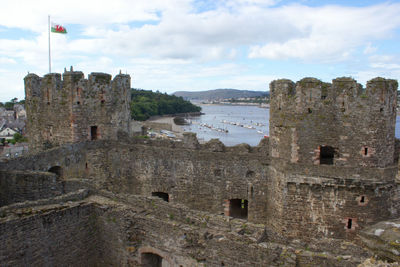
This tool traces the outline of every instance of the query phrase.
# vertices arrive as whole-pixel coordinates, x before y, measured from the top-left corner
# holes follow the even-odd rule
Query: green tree
[[[147,91],[139,89],[131,89],[131,117],[136,120],[142,121],[156,115],[173,114],[178,113],[197,112],[201,111],[201,108],[189,102],[190,101],[185,101],[182,97],[178,97],[171,95],[165,93],[163,94],[158,91],[157,92]]]
[[[13,139],[10,140],[10,143],[14,144],[18,142],[20,143],[21,142],[26,142],[27,140],[27,138],[23,136],[23,135],[19,133],[16,133],[13,135]]]

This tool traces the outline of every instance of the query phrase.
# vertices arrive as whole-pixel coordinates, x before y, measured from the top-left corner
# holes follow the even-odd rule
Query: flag
[[[66,28],[65,28],[61,25],[53,23],[52,22],[51,28],[51,32],[66,34],[67,32]]]

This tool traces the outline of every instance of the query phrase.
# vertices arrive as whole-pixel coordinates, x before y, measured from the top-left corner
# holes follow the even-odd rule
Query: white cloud
[[[0,25],[11,27],[27,29],[37,32],[42,32],[47,26],[48,13],[52,16],[52,20],[62,24],[63,23],[90,25],[106,25],[116,23],[125,23],[133,21],[140,21],[159,20],[160,18],[157,12],[176,6],[188,6],[189,1],[183,0],[154,0],[150,1],[144,0],[137,0],[133,1],[127,0],[115,0],[111,2],[103,0],[87,0],[83,1],[77,0],[71,0],[67,2],[56,2],[49,0],[23,1],[3,1],[0,10]]]
[[[28,70],[43,75],[48,71],[47,14],[52,14],[53,20],[75,31],[66,35],[52,34],[52,48],[53,70],[58,72],[71,65],[84,72],[101,71],[116,74],[120,70],[133,74],[133,86],[138,87],[171,91],[223,87],[231,87],[262,90],[273,77],[267,73],[278,64],[288,78],[298,77],[287,73],[281,65],[288,61],[294,65],[296,61],[319,63],[344,62],[349,69],[334,69],[331,73],[355,74],[361,77],[372,70],[383,76],[393,77],[399,74],[398,55],[376,55],[377,51],[384,53],[376,41],[395,38],[400,26],[400,3],[387,3],[363,7],[326,6],[312,7],[298,4],[280,5],[276,0],[228,0],[199,2],[192,0],[144,0],[84,1],[72,0],[62,6],[49,0],[27,1],[4,1],[0,10],[0,25],[3,29],[0,38],[0,61],[2,69],[11,69],[16,72],[25,74]],[[5,76],[4,72],[0,72],[0,91],[23,86],[21,75]],[[270,67],[253,74],[254,62],[262,61]],[[302,74],[306,72],[320,73],[310,68],[296,71]]]
[[[19,99],[24,99],[24,88],[23,79],[27,74],[27,72],[16,72],[12,70],[3,70],[5,69],[1,70],[0,71],[1,99],[0,101],[8,101],[15,97]]]
[[[396,70],[400,72],[399,56],[391,55],[381,55],[377,54],[369,57],[369,66],[372,68],[381,70],[391,71]]]
[[[364,54],[371,54],[377,51],[378,50],[377,47],[372,46],[371,42],[370,44],[369,42],[363,51]]]
[[[398,79],[400,76],[400,65],[399,63],[400,55],[388,54],[376,54],[368,57],[368,65],[362,69],[355,71],[351,75],[357,78],[360,82],[365,84],[369,80],[375,77],[382,77],[394,79]]]
[[[375,40],[389,38],[400,25],[400,17],[395,14],[400,14],[400,4],[383,4],[374,6],[359,8],[353,8],[334,6],[329,6],[317,8],[313,8],[297,5],[288,6],[281,9],[282,21],[290,21],[297,26],[299,32],[304,32],[303,36],[299,38],[291,38],[288,36],[287,40],[281,41],[272,41],[262,45],[253,45],[250,51],[249,58],[256,58],[280,59],[291,58],[296,58],[306,60],[329,61],[338,61],[347,59],[353,50],[358,47]]]
[[[0,57],[0,64],[16,64],[16,61],[14,59],[6,57]]]
[[[152,57],[185,59],[194,58],[205,61],[235,58],[238,47],[249,46],[249,58],[286,59],[291,58],[310,59],[316,61],[338,61],[347,59],[358,46],[366,46],[365,53],[372,53],[374,48],[370,42],[380,38],[387,38],[400,24],[400,4],[384,4],[361,8],[354,8],[334,6],[316,7],[293,5],[270,8],[268,6],[276,4],[274,0],[251,0],[221,1],[217,8],[206,12],[194,13],[189,0],[151,1],[114,1],[112,5],[89,1],[78,4],[74,0],[57,13],[55,18],[60,17],[61,22],[78,23],[84,26],[83,34],[89,38],[72,40],[64,43],[71,52],[96,53],[133,57],[147,55]],[[50,1],[27,2],[24,9],[38,11],[37,15],[22,10],[22,15],[8,16],[20,6],[11,1],[0,10],[0,25],[38,30],[38,24],[42,24],[39,28],[43,29],[47,12],[52,11]],[[128,26],[131,21],[154,20],[157,24],[148,24],[140,27]]]

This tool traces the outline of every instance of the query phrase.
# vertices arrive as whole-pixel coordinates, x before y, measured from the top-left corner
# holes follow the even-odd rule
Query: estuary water
[[[201,141],[208,141],[213,138],[217,138],[227,146],[231,146],[242,143],[246,143],[252,146],[256,146],[264,136],[269,134],[269,109],[261,108],[254,106],[242,106],[220,105],[201,105],[203,115],[190,118],[192,123],[189,125],[183,126],[184,130],[197,133],[197,138]]]
[[[188,131],[196,133],[199,140],[202,141],[208,141],[213,138],[217,138],[227,146],[231,146],[243,143],[246,143],[252,146],[256,146],[264,136],[269,135],[269,109],[256,106],[242,106],[220,105],[200,105],[202,108],[203,115],[196,117],[190,117],[191,123],[192,124],[183,126],[184,131]],[[400,138],[400,116],[397,116],[396,121],[396,130],[395,134],[397,138]]]

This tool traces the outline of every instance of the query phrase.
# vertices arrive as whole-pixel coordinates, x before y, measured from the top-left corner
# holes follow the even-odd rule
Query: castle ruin
[[[276,80],[271,83],[270,136],[254,147],[244,144],[226,148],[219,140],[212,140],[205,144],[199,144],[194,134],[186,133],[182,142],[133,138],[129,132],[130,75],[118,75],[112,80],[109,74],[92,73],[87,80],[82,73],[70,70],[62,74],[49,74],[42,78],[32,74],[25,77],[29,140],[34,154],[0,163],[0,266],[28,265],[59,266],[320,266],[356,266],[368,258],[376,256],[391,261],[400,261],[396,235],[392,233],[390,241],[382,239],[398,227],[399,207],[398,163],[399,143],[395,138],[397,81],[377,78],[368,82],[365,90],[352,78],[339,78],[328,84],[313,78],[305,78],[296,83],[288,80]],[[374,225],[387,225],[374,230]]]

